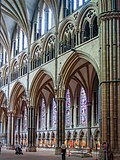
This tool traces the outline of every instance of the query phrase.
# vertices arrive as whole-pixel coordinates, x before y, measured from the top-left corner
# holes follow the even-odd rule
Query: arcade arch
[[[91,137],[93,136],[92,133],[93,126],[97,128],[98,126],[98,111],[99,113],[98,106],[98,86],[99,82],[98,75],[94,67],[91,63],[91,61],[93,62],[90,58],[80,53],[73,53],[68,59],[65,63],[61,71],[60,76],[58,90],[58,95],[61,99],[58,98],[58,105],[63,105],[63,106],[58,106],[59,110],[59,107],[63,107],[65,105],[65,109],[67,107],[65,110],[63,109],[59,111],[59,115],[63,114],[64,115],[62,119],[59,117],[62,122],[63,135],[61,135],[59,145],[65,141],[67,141],[67,137],[65,138],[64,139],[65,135],[64,129],[65,131],[67,129],[72,130],[76,129],[77,134],[79,130],[79,129],[83,129],[84,135],[84,147],[90,147],[92,146]],[[72,139],[73,143],[73,146],[79,146],[78,135],[78,134],[75,136],[71,135],[75,138]],[[67,127],[68,128],[64,127],[67,121]],[[64,104],[60,103],[62,98],[63,103]],[[66,96],[67,93],[67,98]]]
[[[10,127],[12,127],[12,128],[9,132],[11,133],[8,133],[8,144],[13,146],[17,143],[21,144],[25,146],[27,145],[28,141],[27,130],[28,126],[27,117],[28,116],[27,109],[26,93],[26,89],[25,88],[20,82],[16,82],[11,92],[10,99],[10,109],[8,113],[9,114],[8,119]]]
[[[33,147],[31,143],[34,142],[34,147],[53,147],[58,146],[59,148],[64,141],[67,146],[78,147],[82,146],[86,147],[91,145],[91,137],[94,137],[93,133],[94,129],[92,128],[98,128],[98,123],[97,119],[98,115],[98,84],[99,82],[98,77],[98,73],[96,72],[95,65],[97,67],[93,60],[80,53],[73,53],[68,59],[63,66],[60,73],[57,90],[54,90],[54,80],[52,75],[44,69],[40,69],[36,74],[32,82],[30,87],[29,98],[29,103],[27,100],[25,87],[19,82],[16,82],[11,92],[10,99],[10,110],[8,118],[8,122],[10,119],[13,127],[14,126],[8,135],[8,141],[10,145],[14,145],[16,142],[21,143],[25,146]],[[69,121],[69,125],[65,125],[67,121]],[[31,138],[31,133],[34,133],[32,139]],[[66,113],[69,113],[68,117]],[[69,130],[69,133],[66,132]],[[59,137],[57,136],[59,133]]]

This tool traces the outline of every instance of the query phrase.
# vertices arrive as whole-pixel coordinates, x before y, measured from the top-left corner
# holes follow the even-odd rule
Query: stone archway
[[[3,145],[7,145],[7,134],[6,136],[7,130],[7,122],[8,124],[7,115],[8,108],[7,103],[7,99],[5,94],[1,89],[0,91],[0,140],[2,144]]]
[[[75,117],[81,118],[79,117],[82,115],[77,115],[78,112],[76,111],[75,100],[76,91],[77,91],[79,87],[80,89],[83,88],[87,98],[86,97],[86,102],[83,101],[86,106],[87,110],[85,109],[83,110],[85,111],[87,116],[85,125],[87,129],[88,130],[84,130],[84,132],[87,132],[87,137],[86,141],[88,142],[84,142],[88,145],[85,147],[90,147],[91,139],[91,127],[93,122],[92,121],[93,112],[92,109],[93,106],[96,105],[97,110],[96,110],[98,113],[98,105],[97,93],[95,97],[94,94],[94,92],[93,87],[98,94],[98,88],[99,80],[98,76],[99,74],[99,70],[94,59],[88,55],[86,57],[86,54],[79,52],[81,53],[76,52],[78,53],[73,53],[66,61],[61,70],[59,79],[58,88],[58,105],[62,105],[57,107],[59,107],[63,108],[62,112],[63,118],[62,120],[60,116],[58,120],[62,121],[62,127],[61,125],[62,130],[62,134],[61,136],[62,138],[60,139],[59,146],[59,148],[62,142],[63,144],[65,140],[64,138],[65,130],[64,125],[65,127],[65,118],[64,120],[65,114],[65,109],[64,111],[65,105],[65,96],[67,88],[70,88],[73,96],[73,98],[71,101],[71,119],[73,120],[72,125],[73,123],[72,128],[74,131],[75,127],[78,127],[80,129],[82,128],[83,124],[80,124],[80,119],[78,126],[76,126],[76,121]],[[94,104],[94,100],[96,100],[97,102],[96,104]],[[79,106],[81,106],[83,104],[79,102]],[[83,109],[82,111],[81,109],[81,114],[82,114]],[[61,113],[58,114],[61,115]]]
[[[51,96],[53,98],[55,97],[54,88],[54,84],[52,75],[45,70],[41,69],[36,74],[31,84],[30,91],[30,95],[29,100],[30,100],[29,104],[29,108],[28,109],[30,113],[31,111],[32,116],[30,114],[28,118],[30,122],[32,117],[34,119],[33,123],[30,123],[28,134],[28,151],[36,151],[36,140],[35,136],[36,134],[36,130],[40,130],[42,133],[45,129],[47,131],[49,128],[50,127],[49,122],[48,111],[49,113],[49,102],[51,102],[50,100]],[[46,142],[43,138],[42,140],[42,146],[45,147],[46,147]],[[34,132],[34,134],[30,135]],[[37,125],[34,124],[36,123]]]
[[[22,132],[25,128],[26,132],[24,133],[27,134],[27,114],[26,117],[26,122],[22,122],[24,121],[24,116],[22,115],[23,111],[23,106],[26,106],[26,115],[27,113],[27,104],[25,96],[26,96],[25,93],[26,92],[24,87],[20,82],[16,82],[11,92],[10,99],[10,110],[8,112],[8,127],[13,129],[9,130],[8,135],[8,145],[11,149],[11,147],[14,148],[15,144],[15,143],[19,143],[20,145],[20,143],[25,144],[26,142],[24,141],[25,139],[23,135],[22,136]],[[21,124],[22,126],[22,131],[21,128]],[[22,125],[26,125],[25,127]],[[26,140],[27,142],[27,139]]]

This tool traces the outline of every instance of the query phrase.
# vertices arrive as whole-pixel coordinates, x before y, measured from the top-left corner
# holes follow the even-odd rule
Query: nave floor
[[[23,155],[16,155],[14,150],[7,150],[3,148],[2,149],[0,156],[0,160],[62,160],[61,155],[57,155],[53,154],[55,153],[54,149],[40,149],[36,151],[38,152],[26,152],[23,148]],[[93,153],[93,157],[84,158],[80,158],[80,156],[73,156],[71,155],[70,157],[66,156],[66,160],[94,160],[96,159],[96,155],[94,154]]]

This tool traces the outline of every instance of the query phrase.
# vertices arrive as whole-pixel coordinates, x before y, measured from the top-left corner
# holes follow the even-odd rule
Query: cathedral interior
[[[37,148],[55,148],[55,154],[59,154],[61,145],[65,144],[67,148],[89,148],[93,151],[99,150],[101,159],[106,152],[109,160],[120,160],[120,1],[118,0],[1,0],[0,9],[0,142],[8,149],[13,149],[16,143],[21,143],[30,152],[35,152]]]

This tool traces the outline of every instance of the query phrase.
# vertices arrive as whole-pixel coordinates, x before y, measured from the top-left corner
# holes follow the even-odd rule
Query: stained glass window
[[[57,128],[56,127],[56,121],[57,109],[55,99],[53,97],[53,129]]]
[[[67,89],[66,94],[66,102],[65,115],[65,119],[66,127],[70,127],[71,120],[70,115],[70,93],[69,89]]]
[[[25,106],[23,107],[22,116],[22,129],[23,131],[27,131],[27,107]]]
[[[41,114],[41,129],[44,129],[45,123],[45,102],[43,97],[42,101]]]
[[[24,131],[27,131],[27,107],[25,105],[24,110]]]
[[[49,128],[52,128],[53,124],[52,122],[53,120],[53,107],[52,103],[50,103],[49,110]]]
[[[80,97],[80,124],[84,126],[88,125],[87,124],[87,99],[85,91],[83,87],[81,88]]]

